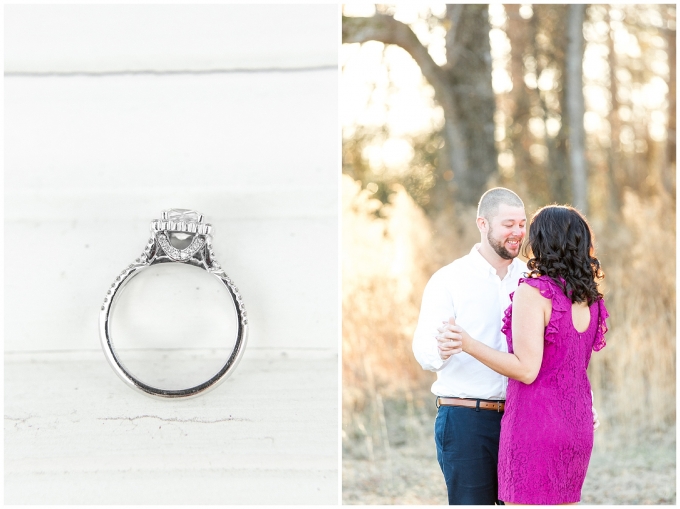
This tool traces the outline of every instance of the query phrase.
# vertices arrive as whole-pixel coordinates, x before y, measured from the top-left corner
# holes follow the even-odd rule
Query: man
[[[493,188],[480,198],[476,220],[482,241],[473,247],[469,254],[438,270],[431,278],[424,291],[419,319],[413,341],[413,351],[422,368],[437,372],[437,379],[431,390],[437,397],[438,414],[435,423],[435,439],[438,460],[446,481],[449,504],[498,504],[497,467],[501,419],[503,415],[507,378],[493,371],[466,353],[461,353],[460,342],[449,339],[442,333],[449,323],[461,325],[471,336],[497,350],[507,352],[506,338],[501,332],[503,313],[511,303],[509,295],[516,290],[520,278],[528,271],[525,263],[517,259],[526,231],[526,217],[523,201],[513,192],[504,188]],[[599,425],[593,408],[595,425]]]

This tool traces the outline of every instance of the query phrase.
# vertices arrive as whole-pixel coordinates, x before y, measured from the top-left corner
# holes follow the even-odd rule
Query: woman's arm
[[[544,330],[551,313],[551,302],[540,294],[539,290],[526,284],[521,284],[515,293],[513,300],[513,319],[512,328],[514,353],[506,353],[498,351],[474,339],[461,327],[457,325],[447,324],[440,328],[441,337],[440,341],[446,339],[461,342],[462,350],[475,358],[493,370],[507,377],[529,384],[536,379],[542,363],[544,336]]]

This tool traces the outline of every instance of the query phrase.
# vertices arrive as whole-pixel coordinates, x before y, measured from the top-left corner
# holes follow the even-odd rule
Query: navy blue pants
[[[437,457],[446,481],[449,505],[493,505],[498,503],[498,486],[497,473],[500,427],[502,413],[488,410],[478,410],[462,407],[440,406],[435,421],[435,441],[437,449]]]

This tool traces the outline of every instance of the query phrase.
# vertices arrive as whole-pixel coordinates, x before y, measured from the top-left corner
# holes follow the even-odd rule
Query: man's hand
[[[594,406],[592,407],[593,419],[593,430],[595,431],[600,426],[600,422],[598,418],[598,415]]]
[[[593,429],[595,432],[600,425],[600,421],[599,421],[597,412],[594,406],[594,396],[592,390],[591,391],[591,396],[593,397],[592,401],[593,401],[592,405],[593,423]]]
[[[440,357],[442,360],[446,360],[452,356],[461,352],[462,352],[462,342],[458,339],[459,335],[449,330],[449,326],[456,326],[454,317],[451,317],[448,322],[443,322],[442,327],[438,328],[439,334],[436,338],[438,342],[438,348]]]
[[[594,432],[600,425],[600,422],[598,418],[598,415],[594,406],[594,394],[592,390],[591,391],[592,410],[593,418],[593,428]]]

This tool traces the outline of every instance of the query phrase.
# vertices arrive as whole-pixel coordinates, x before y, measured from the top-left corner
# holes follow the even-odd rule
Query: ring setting
[[[204,214],[188,209],[169,209],[162,211],[160,218],[152,221],[150,225],[150,237],[141,255],[118,275],[108,290],[100,310],[100,338],[105,355],[109,363],[118,376],[130,387],[152,397],[164,399],[194,397],[213,389],[231,375],[243,355],[247,340],[248,330],[248,318],[241,294],[235,284],[216,260],[212,244],[212,225],[204,222]],[[232,352],[219,371],[207,381],[190,388],[175,390],[162,389],[151,386],[138,379],[125,367],[116,353],[111,336],[111,324],[116,302],[126,285],[135,277],[149,267],[165,263],[179,263],[193,266],[206,271],[218,279],[228,290],[236,315],[237,329],[236,338]]]

